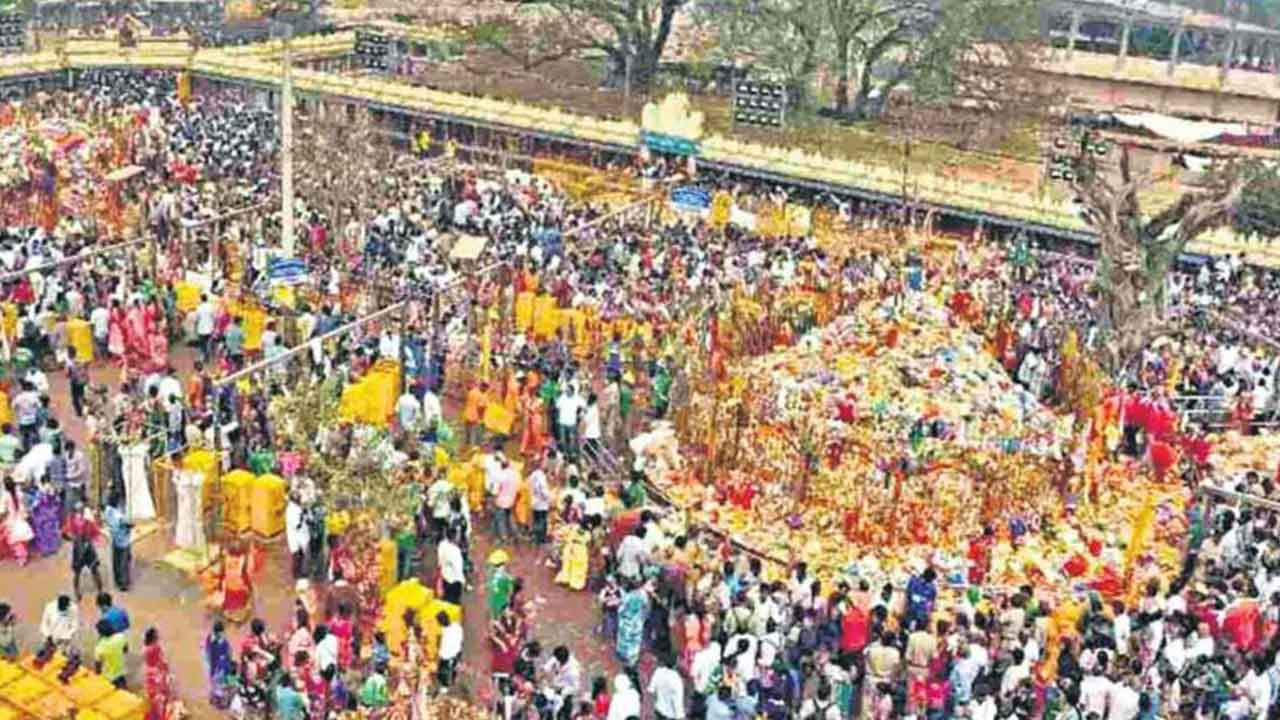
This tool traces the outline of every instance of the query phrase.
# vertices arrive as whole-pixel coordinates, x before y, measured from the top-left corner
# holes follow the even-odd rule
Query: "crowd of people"
[[[103,257],[96,266],[32,273],[5,288],[6,298],[25,309],[13,334],[26,366],[11,389],[14,421],[0,436],[0,458],[14,464],[0,497],[4,550],[18,562],[53,554],[69,539],[75,592],[50,602],[40,623],[45,646],[71,652],[78,645],[80,578],[87,569],[99,594],[93,662],[107,679],[124,685],[129,617],[104,592],[96,546],[108,545],[117,592],[130,589],[128,478],[114,463],[100,479],[51,407],[46,366],[68,373],[75,414],[87,419],[87,444],[147,440],[156,454],[213,445],[213,433],[228,424],[232,466],[280,468],[292,481],[286,516],[287,544],[300,585],[293,623],[278,635],[251,614],[252,554],[232,547],[223,566],[217,620],[202,644],[213,707],[293,720],[426,702],[455,685],[467,637],[447,606],[433,617],[407,616],[399,647],[371,625],[360,563],[327,520],[325,500],[287,458],[303,454],[272,409],[306,377],[338,394],[382,359],[405,359],[406,389],[396,400],[388,463],[425,490],[397,533],[397,578],[436,579],[445,605],[461,606],[482,580],[495,709],[506,718],[736,718],[1049,717],[1071,720],[1183,717],[1275,718],[1279,692],[1280,546],[1274,513],[1245,506],[1192,504],[1182,576],[1131,601],[1050,597],[1032,587],[955,589],[924,567],[900,583],[856,577],[820,581],[802,563],[783,568],[681,524],[648,496],[643,468],[627,464],[627,442],[650,422],[676,415],[688,393],[690,349],[704,339],[700,318],[730,302],[735,291],[762,299],[795,285],[888,296],[905,292],[902,268],[884,251],[836,258],[806,239],[764,239],[746,231],[621,215],[566,238],[567,233],[604,215],[529,176],[445,163],[425,171],[396,167],[380,182],[378,203],[333,228],[325,200],[300,203],[300,241],[323,302],[300,306],[289,330],[303,340],[324,336],[358,307],[342,296],[354,286],[385,285],[391,297],[444,297],[443,316],[360,330],[336,344],[325,343],[245,388],[215,383],[250,357],[242,323],[209,299],[234,285],[230,254],[210,266],[211,288],[184,318],[173,290],[130,257]],[[272,117],[229,92],[182,105],[164,74],[105,73],[83,76],[69,104],[92,116],[145,108],[158,119],[134,146],[135,160],[160,180],[142,191],[146,231],[173,238],[183,223],[271,199]],[[1136,378],[1151,393],[1250,399],[1252,417],[1274,411],[1273,359],[1243,339],[1266,334],[1272,278],[1232,258],[1171,278],[1170,296],[1189,316],[1180,342],[1148,349]],[[968,301],[1014,326],[1001,352],[1012,374],[1052,402],[1058,349],[1068,328],[1093,343],[1089,264],[1021,248],[1017,242],[997,264],[974,258]],[[506,549],[473,559],[477,531],[503,546],[528,541],[557,567],[556,582],[598,598],[598,640],[614,647],[619,673],[589,679],[569,645],[546,649]],[[40,266],[94,240],[70,218],[54,234],[28,227],[4,228],[0,260],[8,270]],[[232,221],[218,247],[239,249],[242,288],[264,272],[274,219]],[[116,388],[93,388],[64,328],[71,317],[88,322],[98,354],[124,362],[129,370]],[[507,262],[503,272],[477,279],[449,257],[443,230],[485,235],[487,258]],[[168,713],[174,697],[155,628],[143,633],[144,687],[153,712]],[[538,291],[597,322],[540,331],[523,299]],[[461,489],[428,461],[436,445],[478,458],[480,482]],[[779,313],[743,344],[767,347],[803,332],[817,318]],[[359,452],[364,436],[348,426],[326,429],[315,451],[341,459]],[[171,342],[197,344],[201,358],[184,378],[170,359]],[[0,652],[15,653],[14,614],[0,605]],[[263,329],[261,356],[282,352],[284,328]],[[1229,334],[1216,323],[1225,308],[1251,319]],[[1271,496],[1270,479],[1249,476],[1243,489]],[[235,648],[224,622],[248,625]],[[513,420],[504,426],[486,421],[493,405]],[[208,184],[181,182],[194,169]]]

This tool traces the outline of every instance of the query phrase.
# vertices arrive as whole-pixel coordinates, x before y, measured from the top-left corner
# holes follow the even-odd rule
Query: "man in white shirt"
[[[299,579],[305,577],[306,559],[306,551],[309,544],[310,536],[308,525],[305,520],[303,509],[298,492],[294,491],[290,493],[285,513],[287,546],[292,556],[292,566],[294,579]]]
[[[683,679],[679,673],[671,667],[671,661],[664,657],[650,679],[647,690],[652,699],[654,713],[657,720],[684,720],[685,716],[684,685]]]
[[[1259,654],[1253,660],[1249,671],[1241,682],[1241,686],[1250,701],[1253,717],[1262,720],[1267,717],[1271,699],[1272,689],[1266,661],[1263,655]]]
[[[583,407],[582,399],[574,385],[570,386],[556,401],[557,417],[557,435],[560,441],[560,450],[568,457],[572,458],[577,456],[577,427],[579,410]]]
[[[421,400],[422,422],[422,426],[428,434],[430,438],[434,438],[434,434],[442,414],[441,404],[437,395],[430,390],[426,390]]]
[[[107,357],[107,345],[110,315],[106,305],[97,305],[90,313],[88,318],[95,344],[95,350],[98,357]]]
[[[530,460],[531,471],[528,477],[532,515],[532,531],[535,544],[542,545],[547,541],[548,518],[552,500],[551,490],[547,475],[538,459]]]
[[[338,668],[340,644],[337,636],[330,632],[326,626],[321,625],[316,628],[315,634],[316,638],[316,668],[321,671],[328,667]]]
[[[1085,714],[1096,713],[1098,717],[1106,717],[1107,706],[1111,690],[1111,681],[1098,671],[1085,676],[1081,682],[1080,689],[1081,703],[1084,709]]]
[[[643,569],[643,562],[646,556],[644,538],[647,529],[641,524],[620,542],[618,552],[618,572],[621,577],[633,581],[640,581]]]
[[[79,628],[79,615],[78,608],[67,595],[59,595],[56,599],[47,603],[43,611],[40,628],[42,637],[53,644],[65,653],[69,650]]]
[[[207,295],[202,294],[201,301],[194,311],[194,325],[203,361],[208,362],[212,348],[212,340],[215,323],[215,310]]]
[[[695,654],[690,666],[690,673],[694,692],[700,694],[707,694],[716,690],[711,685],[711,680],[716,669],[720,666],[721,658],[721,647],[719,643],[713,640]]]
[[[406,385],[404,392],[397,401],[396,414],[399,424],[400,430],[407,433],[416,438],[420,418],[422,414],[421,406],[419,402]]]
[[[734,654],[734,669],[742,683],[748,682],[756,677],[757,669],[758,639],[753,635],[743,632],[730,639],[728,646]]]
[[[583,415],[582,426],[582,432],[584,451],[594,457],[599,457],[601,453],[601,441],[602,433],[601,416],[596,394],[594,392],[589,394]]]
[[[441,693],[447,691],[450,686],[463,650],[464,635],[461,623],[453,623],[446,612],[442,611],[437,614],[436,619],[441,628],[441,633],[439,641],[439,658],[438,677]]]
[[[437,545],[437,561],[444,587],[444,601],[454,604],[460,604],[465,581],[464,570],[464,559],[460,548],[456,543],[456,538],[453,533],[446,533],[445,538]]]
[[[1011,697],[1022,681],[1030,677],[1030,664],[1026,661],[1022,649],[1016,647],[1012,652],[1013,663],[1004,672],[1001,680],[1000,695],[1005,698]]]
[[[1139,693],[1118,677],[1111,685],[1108,695],[1108,707],[1109,711],[1108,720],[1136,720],[1140,709],[1140,697]]]
[[[444,537],[451,509],[450,508],[451,500],[455,493],[454,485],[448,480],[446,473],[438,472],[436,481],[427,490],[427,501],[431,508],[433,529],[433,538],[438,541]]]

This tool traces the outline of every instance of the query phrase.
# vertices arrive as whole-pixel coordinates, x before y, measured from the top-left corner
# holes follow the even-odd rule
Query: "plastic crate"
[[[69,699],[60,693],[51,690],[29,707],[32,715],[39,720],[65,720],[77,706]]]
[[[95,705],[116,691],[115,687],[108,681],[100,675],[83,669],[70,683],[63,687],[64,694],[74,702],[79,708],[88,708]]]
[[[45,681],[35,675],[25,675],[24,677],[3,688],[0,688],[0,698],[16,707],[29,712],[31,707],[46,695],[53,692],[53,688]]]
[[[0,687],[4,687],[25,675],[25,671],[16,664],[6,661],[0,661]]]
[[[118,690],[95,705],[94,709],[101,713],[109,720],[144,720],[146,713],[146,703],[141,697],[126,691]]]

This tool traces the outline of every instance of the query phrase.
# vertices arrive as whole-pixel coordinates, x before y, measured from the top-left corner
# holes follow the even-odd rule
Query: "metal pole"
[[[6,273],[0,276],[0,283],[18,279],[29,274],[57,268],[78,263],[101,254],[129,248],[149,241],[145,239],[136,239],[96,249],[65,258],[61,260],[43,264],[17,271]]]
[[[281,93],[281,153],[282,235],[281,246],[284,257],[293,258],[295,251],[295,209],[293,174],[293,94],[291,44],[292,26],[286,26],[283,45],[283,73]]]
[[[632,74],[632,53],[629,46],[625,55],[624,84],[624,104],[623,115],[624,119],[630,117],[631,96]]]
[[[221,379],[212,383],[215,389],[237,381],[276,364],[280,363],[308,350],[311,342],[317,341],[323,343],[347,333],[362,325],[397,311],[407,304],[409,300],[401,300],[341,326],[315,339],[305,341],[273,358],[261,360]],[[473,274],[483,274],[508,264],[504,259],[478,270]],[[466,278],[460,278],[441,287],[437,291],[442,291],[461,284]]]

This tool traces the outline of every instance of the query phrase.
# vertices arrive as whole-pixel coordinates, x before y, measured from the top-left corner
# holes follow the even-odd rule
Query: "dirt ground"
[[[164,526],[136,543],[132,590],[128,594],[115,591],[111,584],[109,554],[100,546],[103,581],[131,617],[129,671],[129,688],[141,693],[142,679],[140,652],[142,635],[147,627],[157,627],[175,677],[177,691],[196,719],[223,717],[209,705],[200,647],[213,621],[202,605],[202,590],[191,578],[160,561],[173,547],[172,527]],[[524,580],[527,595],[534,603],[533,634],[547,649],[563,643],[572,648],[589,677],[612,672],[616,668],[606,644],[592,632],[598,617],[591,597],[585,592],[575,593],[553,584],[544,551],[519,546],[511,548],[513,573]],[[60,593],[71,593],[69,548],[66,543],[58,554],[35,561],[23,569],[8,561],[0,563],[0,600],[11,603],[18,617],[20,644],[25,653],[39,642],[39,622],[44,605]],[[295,598],[287,551],[282,539],[267,546],[265,567],[256,577],[255,609],[273,631],[285,632]],[[488,620],[483,598],[484,575],[474,578],[476,590],[467,594],[464,603],[465,654],[460,686],[469,689],[482,701],[487,695],[489,651],[485,640]],[[68,435],[75,440],[84,437],[84,425],[74,420],[64,376],[60,373],[50,376],[52,401],[59,417],[66,419]],[[79,605],[82,625],[80,640],[88,652],[92,647],[97,611],[93,603],[92,581],[86,576],[82,581],[86,595]],[[476,543],[471,557],[480,567],[490,548],[486,518],[475,517]],[[119,370],[100,365],[93,371],[93,381],[117,385]],[[190,370],[193,354],[185,348],[174,354],[175,365],[183,375]],[[228,628],[234,647],[241,634],[241,628]],[[434,552],[429,553],[427,572],[434,566]]]

